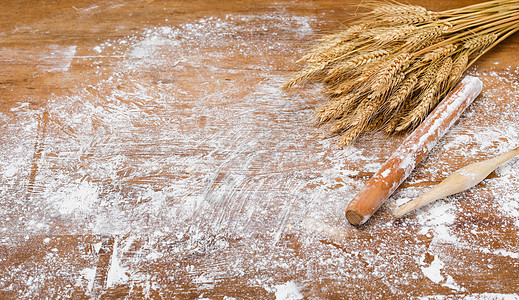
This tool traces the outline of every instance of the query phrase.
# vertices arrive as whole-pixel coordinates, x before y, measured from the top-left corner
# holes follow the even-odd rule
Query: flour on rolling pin
[[[415,167],[435,145],[436,143],[456,121],[464,110],[467,108],[482,90],[482,81],[475,77],[467,76],[455,87],[424,121],[402,144],[389,158],[375,175],[371,178],[363,189],[355,196],[346,209],[346,217],[351,224],[355,225],[359,225],[365,222],[380,208],[383,203],[409,175]]]

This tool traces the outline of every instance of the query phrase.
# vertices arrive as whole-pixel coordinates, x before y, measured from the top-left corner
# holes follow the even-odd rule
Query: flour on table
[[[471,251],[508,260],[517,259],[518,251],[502,240],[499,249],[473,244],[460,224],[468,200],[475,209],[491,208],[519,228],[517,158],[497,170],[497,177],[487,179],[484,189],[496,203],[488,203],[484,196],[469,200],[455,195],[423,208],[398,224],[389,215],[389,206],[420,195],[430,187],[419,184],[451,173],[455,167],[442,165],[443,158],[453,154],[468,162],[487,153],[496,154],[517,145],[519,112],[515,109],[516,90],[500,91],[514,100],[494,99],[500,80],[517,88],[516,70],[492,74],[479,74],[485,81],[483,94],[431,152],[428,158],[410,175],[408,187],[400,188],[363,231],[348,226],[343,214],[347,203],[386,159],[400,137],[363,136],[353,148],[335,149],[335,139],[318,140],[318,129],[311,124],[315,107],[322,101],[318,86],[307,88],[311,91],[289,94],[279,89],[287,75],[288,62],[275,61],[281,57],[300,57],[305,51],[297,40],[314,38],[317,19],[292,15],[281,10],[257,15],[237,14],[199,18],[179,25],[144,28],[140,33],[91,45],[92,58],[84,57],[82,63],[100,67],[92,69],[99,80],[86,85],[81,83],[63,94],[50,96],[44,109],[34,109],[20,102],[13,111],[0,113],[0,122],[8,134],[0,137],[0,213],[6,222],[0,229],[10,234],[0,240],[1,245],[17,245],[53,233],[43,244],[45,265],[36,272],[30,261],[1,274],[0,289],[17,290],[27,298],[34,298],[56,274],[77,284],[73,287],[63,287],[64,294],[80,289],[91,292],[127,285],[152,295],[168,287],[208,294],[233,280],[254,291],[266,292],[278,299],[303,299],[308,287],[324,277],[347,291],[361,289],[367,281],[381,282],[388,288],[371,296],[382,297],[382,291],[406,297],[405,289],[426,280],[462,293],[464,282],[456,282],[448,267],[459,262],[445,253],[451,251]],[[92,249],[74,249],[85,262],[78,266],[62,255],[58,238],[96,236],[86,242]],[[60,71],[67,72],[78,48],[59,48],[54,57],[61,57]],[[111,249],[105,283],[96,280],[98,259]],[[167,277],[149,272],[151,266],[168,268]],[[249,41],[248,36],[263,36],[272,31],[282,36]],[[389,240],[379,234],[390,226],[397,240]],[[488,115],[500,117],[490,126],[480,126]],[[435,256],[430,266],[422,262],[424,254]],[[113,70],[106,70],[104,59],[112,59]],[[474,273],[487,267],[481,263],[473,266]],[[378,249],[370,247],[374,241],[384,246]],[[17,286],[5,286],[16,280]],[[238,60],[244,67],[235,68]]]
[[[302,299],[304,298],[300,291],[301,288],[298,285],[291,281],[287,282],[287,283],[275,286],[275,294],[276,300],[297,300]]]

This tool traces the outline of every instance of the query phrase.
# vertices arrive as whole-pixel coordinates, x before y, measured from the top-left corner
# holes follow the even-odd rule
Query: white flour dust
[[[291,281],[284,284],[278,285],[275,286],[275,294],[276,300],[296,300],[303,299],[304,297],[300,292],[300,287],[299,287],[293,282]]]
[[[63,295],[82,288],[90,296],[100,289],[111,289],[127,285],[148,295],[160,295],[161,290],[172,287],[181,292],[208,295],[227,284],[236,284],[278,299],[303,299],[307,288],[321,280],[340,286],[347,298],[352,290],[379,298],[386,294],[406,296],[409,287],[427,282],[460,294],[466,290],[450,266],[458,266],[461,273],[468,269],[453,253],[484,255],[515,262],[519,254],[511,242],[499,241],[499,247],[474,243],[466,232],[486,231],[476,223],[467,229],[464,221],[490,208],[519,229],[518,160],[512,160],[469,194],[472,198],[453,196],[423,208],[398,224],[389,217],[389,208],[420,195],[430,187],[428,180],[443,178],[460,166],[447,166],[442,163],[449,156],[457,156],[462,164],[495,155],[517,146],[519,132],[517,104],[517,71],[474,73],[484,81],[484,94],[474,103],[384,207],[362,231],[348,226],[343,216],[345,206],[372,173],[376,172],[397,143],[385,137],[363,137],[356,146],[336,150],[334,140],[317,140],[318,132],[310,123],[319,97],[318,86],[309,93],[286,93],[279,88],[288,74],[285,69],[305,51],[297,39],[313,39],[315,19],[279,12],[256,15],[232,15],[202,18],[178,25],[146,28],[140,34],[101,42],[88,49],[93,56],[82,61],[93,66],[99,81],[77,86],[71,93],[51,96],[44,110],[31,110],[28,104],[20,103],[9,112],[0,112],[0,121],[10,134],[0,137],[0,205],[0,213],[6,224],[0,225],[1,231],[21,234],[0,239],[1,245],[21,245],[35,236],[48,235],[43,243],[50,249],[45,255],[46,269],[37,272],[29,262],[2,273],[1,290],[20,290],[21,297],[32,298],[45,288],[45,281],[58,275],[73,282],[76,286],[64,287]],[[76,256],[65,257],[60,251],[60,236],[94,236]],[[77,49],[72,46],[55,55],[65,57],[54,71],[67,72]],[[104,281],[100,281],[97,263],[107,250],[110,254]],[[471,273],[488,271],[486,262],[473,263]],[[118,59],[112,70],[103,66],[105,57]],[[370,291],[365,282],[380,282],[384,289]],[[274,37],[250,41],[249,36],[261,36],[274,31]],[[152,268],[168,270],[167,276],[151,272]],[[395,240],[381,235],[391,227]],[[16,277],[20,283],[7,286]],[[503,91],[500,83],[513,88]],[[375,241],[382,248],[372,249]]]

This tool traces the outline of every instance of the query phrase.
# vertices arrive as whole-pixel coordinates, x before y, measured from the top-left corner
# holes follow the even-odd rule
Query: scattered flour
[[[96,268],[85,268],[85,269],[81,271],[81,273],[84,277],[84,279],[88,282],[87,287],[87,292],[90,293],[93,291],[94,283],[96,272]]]
[[[441,164],[448,155],[470,163],[484,153],[497,154],[516,146],[519,136],[517,101],[517,71],[476,73],[484,82],[484,92],[408,179],[409,186],[399,189],[379,215],[363,231],[349,227],[343,217],[345,204],[372,174],[378,170],[400,139],[364,136],[355,147],[336,149],[333,140],[316,140],[318,133],[309,129],[319,87],[309,93],[285,94],[279,87],[286,77],[280,71],[279,57],[299,57],[306,49],[294,48],[291,39],[313,38],[316,19],[277,12],[256,15],[231,15],[201,18],[175,26],[147,27],[141,34],[105,41],[92,47],[93,58],[85,58],[85,63],[102,66],[103,57],[120,58],[113,71],[97,68],[98,82],[78,86],[69,94],[52,96],[44,110],[35,110],[24,102],[0,115],[0,121],[8,134],[0,137],[0,206],[14,209],[0,211],[7,225],[1,225],[3,232],[21,232],[22,241],[41,234],[115,236],[104,289],[127,284],[150,295],[170,286],[203,294],[233,279],[247,278],[239,283],[275,294],[276,299],[304,299],[303,288],[325,278],[347,291],[361,291],[367,281],[378,282],[383,290],[365,292],[375,297],[391,294],[405,297],[410,288],[425,279],[463,294],[464,282],[455,282],[449,266],[458,263],[461,272],[468,271],[450,251],[472,251],[514,262],[519,253],[503,240],[498,247],[472,244],[462,223],[468,206],[475,210],[494,209],[519,229],[518,160],[511,160],[480,188],[491,197],[474,196],[473,204],[461,203],[456,195],[423,208],[399,224],[390,219],[387,207],[414,198],[429,188],[419,184],[448,174],[458,167]],[[56,259],[61,252],[48,250],[49,270],[36,274],[30,263],[1,274],[0,290],[18,289],[29,299],[45,288],[44,282],[58,272],[62,278],[76,278],[79,285],[68,289],[96,290],[96,262],[89,262],[91,267],[72,267],[69,258]],[[77,49],[73,46],[55,50],[55,72],[67,72]],[[252,41],[240,37],[269,32],[281,33],[282,37]],[[149,272],[151,264],[171,269],[167,278]],[[94,258],[102,254],[103,243],[93,239],[90,244]],[[487,263],[474,261],[471,271],[487,270]],[[395,241],[379,236],[390,227],[395,234]],[[44,240],[49,249],[57,249],[55,236]],[[13,236],[0,239],[1,245],[13,245]],[[508,294],[486,294],[481,297],[514,297]],[[500,82],[514,87],[507,91],[500,90]],[[244,64],[242,69],[232,68],[236,59]],[[425,264],[425,253],[434,257],[430,264]],[[380,249],[372,249],[373,240],[384,246]],[[286,282],[285,275],[302,280]],[[35,145],[43,148],[34,156]],[[15,277],[20,284],[9,286]],[[35,181],[27,183],[32,171]],[[44,123],[47,127],[45,134],[40,133]],[[484,124],[489,115],[493,124]],[[250,60],[251,55],[265,60]],[[46,122],[44,111],[51,115]],[[146,126],[157,128],[151,133]],[[493,97],[505,94],[507,99]]]
[[[444,262],[440,260],[439,256],[434,256],[433,260],[429,266],[422,266],[420,267],[423,274],[434,283],[439,284],[443,286],[448,287],[454,290],[465,290],[459,287],[454,280],[450,275],[446,274],[442,271],[445,266]]]
[[[88,214],[92,212],[99,203],[98,188],[92,183],[85,181],[78,185],[74,185],[71,187],[65,187],[51,195],[49,200],[59,206],[58,210],[62,214]]]
[[[302,299],[304,298],[300,291],[301,288],[298,285],[291,281],[287,282],[287,283],[275,286],[275,294],[276,300],[297,300]]]
[[[113,251],[110,262],[106,280],[106,288],[112,288],[118,284],[123,284],[127,282],[129,278],[127,269],[121,265],[121,260],[124,253],[124,249],[120,249],[120,245],[119,244],[120,242],[117,238],[114,242]]]
[[[439,283],[445,279],[441,273],[441,271],[444,266],[444,264],[439,258],[435,256],[433,262],[427,267],[421,267],[422,273],[428,278],[435,283]]]
[[[53,46],[40,54],[40,69],[47,72],[65,72],[69,69],[74,58],[76,54],[76,46],[68,46],[64,47],[58,46]]]
[[[478,294],[474,294],[468,295],[462,299],[469,300],[515,300],[519,299],[519,294],[509,294],[489,293],[482,293]]]

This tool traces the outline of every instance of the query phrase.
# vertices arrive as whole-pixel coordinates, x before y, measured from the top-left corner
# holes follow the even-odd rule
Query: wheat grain
[[[427,115],[435,106],[439,101],[439,97],[438,93],[442,87],[445,81],[448,79],[452,69],[452,59],[448,56],[441,64],[437,71],[433,80],[433,84],[429,85],[417,99],[418,104],[401,122],[396,129],[397,131],[401,131],[415,125],[425,118]]]
[[[462,53],[464,54],[460,55],[458,59],[453,63],[452,70],[451,74],[448,80],[448,84],[451,85],[458,81],[461,77],[462,74],[465,70],[467,66],[469,57],[468,53]]]
[[[439,100],[436,94],[440,88],[440,84],[436,83],[431,85],[422,93],[418,99],[418,104],[415,108],[411,110],[407,116],[403,118],[401,122],[396,129],[396,131],[402,131],[414,126],[415,125],[425,118],[426,115],[432,110]]]
[[[343,76],[364,65],[371,63],[376,60],[380,59],[381,57],[389,55],[389,52],[385,50],[377,50],[366,53],[360,54],[342,62],[338,64],[329,70],[327,76],[323,79],[327,82],[342,78]]]
[[[362,98],[364,99],[359,99],[360,103],[355,110],[343,115],[340,119],[336,121],[334,125],[330,129],[330,133],[336,133],[341,131],[347,128],[364,128],[368,125],[369,121],[377,112],[380,107],[380,104],[382,100],[381,98],[372,99],[368,97]],[[358,132],[355,130],[351,131],[347,130],[351,135],[351,132]]]
[[[380,109],[383,98],[381,97],[369,98],[371,97],[366,97],[356,109],[351,121],[350,125],[355,126],[364,122],[371,119]]]
[[[320,72],[324,70],[327,64],[323,62],[323,63],[312,65],[295,74],[292,79],[285,83],[284,88],[290,88],[296,85],[304,82],[316,75]]]
[[[419,79],[418,86],[418,88],[422,89],[425,88],[434,82],[436,74],[441,65],[442,61],[441,60],[437,60],[433,62],[432,62],[426,67],[421,71],[423,72],[421,75]]]
[[[439,14],[435,12],[429,11],[423,7],[417,6],[400,4],[382,5],[380,3],[373,7],[372,11],[368,14],[366,20],[377,21],[373,23],[381,24],[384,26],[390,25],[411,24],[416,24],[438,20]]]
[[[394,116],[387,121],[386,121],[387,123],[383,130],[387,134],[391,134],[395,132],[396,132],[396,128],[397,128],[400,122],[400,117],[395,116],[398,114],[394,114],[396,115]]]
[[[405,38],[409,35],[417,31],[418,27],[414,25],[402,25],[404,26],[391,27],[387,29],[381,31],[375,34],[372,38],[382,43],[394,42],[399,41]]]
[[[340,147],[347,145],[349,145],[363,132],[365,128],[360,126],[356,126],[351,128],[342,134],[339,140],[338,145]]]
[[[494,33],[490,33],[492,34],[488,34],[474,37],[466,41],[463,45],[464,48],[474,51],[485,47],[491,44],[497,39],[497,35]]]
[[[340,57],[344,56],[348,54],[358,46],[358,44],[351,42],[347,42],[328,49],[325,51],[316,52],[306,59],[309,63],[314,64],[319,64],[323,63],[330,64],[336,59]]]
[[[402,48],[408,50],[408,49],[416,51],[420,49],[430,41],[435,39],[439,37],[444,33],[444,29],[440,26],[430,28],[426,28],[411,35],[406,41]]]
[[[413,98],[408,98],[402,103],[400,107],[393,111],[393,115],[392,117],[384,129],[385,132],[389,134],[391,133],[403,131],[401,130],[397,130],[400,124],[401,126],[402,121],[409,113],[413,108],[417,106],[419,98],[417,97],[411,97]]]
[[[397,131],[401,131],[415,125],[424,119],[440,100],[440,95],[437,95],[441,89],[446,81],[448,80],[452,70],[452,58],[448,57],[442,62],[439,68],[434,79],[434,83],[430,85],[424,90],[423,94],[419,96],[418,100],[418,104],[404,119],[396,129]]]
[[[342,96],[338,97],[332,101],[329,102],[320,108],[317,114],[320,124],[332,119],[338,118],[343,115],[351,109],[355,104],[358,99],[358,94],[347,94]]]
[[[372,119],[369,123],[365,129],[366,132],[377,131],[384,125],[387,119],[386,115],[379,113],[379,114],[372,118]]]
[[[376,16],[399,15],[414,15],[427,14],[428,10],[420,6],[400,4],[398,5],[393,5],[377,3],[377,4],[371,6],[372,10],[368,13],[371,15]],[[367,6],[370,7],[370,5]]]
[[[437,19],[437,16],[434,14],[420,14],[422,15],[416,14],[412,14],[414,15],[402,15],[390,17],[381,20],[379,24],[393,25],[416,24],[424,23],[433,21]]]
[[[396,75],[402,69],[408,66],[411,55],[408,53],[402,53],[389,60],[386,64],[381,67],[379,72],[374,79],[372,86],[372,91],[381,94],[391,87],[387,85],[391,82],[392,77]]]
[[[424,62],[431,61],[435,61],[447,56],[451,55],[458,47],[456,44],[450,44],[436,49],[424,55],[423,60]]]
[[[361,32],[368,26],[364,25],[354,25],[347,29],[338,33],[329,35],[323,37],[320,43],[312,49],[309,53],[297,61],[300,62],[319,62],[322,58],[327,56],[327,52],[331,51],[335,48],[349,42],[355,38]]]
[[[367,93],[370,88],[368,83],[368,79],[374,75],[378,70],[377,66],[363,70],[365,71],[357,77],[353,79],[349,80],[345,80],[334,84],[330,84],[330,87],[325,90],[332,95],[338,95],[354,91],[359,94],[363,93]]]
[[[390,3],[382,4],[371,2],[366,6],[372,10],[347,30],[327,36],[302,59],[308,64],[286,83],[286,88],[312,79],[324,83],[324,91],[330,95],[330,100],[317,111],[318,121],[329,127],[332,133],[343,132],[339,144],[349,144],[363,132],[383,128],[386,133],[399,132],[418,125],[447,92],[454,86],[468,66],[496,44],[519,29],[519,0],[507,0],[506,3],[497,1],[436,13],[419,6]]]
[[[378,97],[373,99],[367,98],[361,103],[353,115],[349,124],[348,124],[350,128],[344,133],[342,134],[338,144],[339,148],[340,147],[351,144],[363,131],[367,130],[369,124],[372,118],[379,112],[383,99],[382,97]]]
[[[418,81],[418,73],[414,72],[407,76],[394,94],[389,97],[387,107],[391,110],[401,105],[408,97],[412,92]]]
[[[449,77],[451,73],[452,69],[452,65],[453,65],[451,57],[447,57],[443,62],[438,70],[435,80],[435,84],[437,84],[442,85]]]
[[[328,130],[328,134],[331,135],[339,133],[345,131],[347,127],[348,128],[352,126],[350,126],[351,121],[350,116],[351,118],[351,112],[348,114],[343,115],[340,119],[335,120]]]

